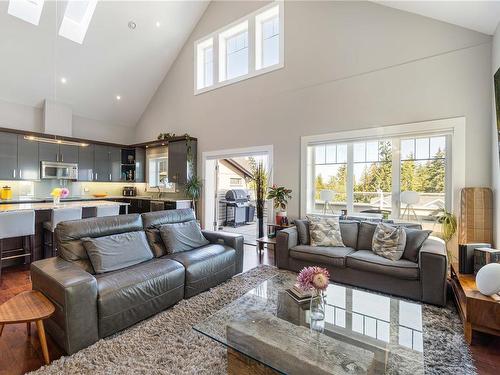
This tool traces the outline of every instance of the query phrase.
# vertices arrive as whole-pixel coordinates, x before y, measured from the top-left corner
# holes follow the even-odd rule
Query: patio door
[[[253,177],[253,171],[257,165],[262,164],[268,173],[268,187],[272,182],[272,146],[260,146],[260,147],[210,152],[203,153],[203,178],[204,182],[203,203],[203,227],[210,230],[221,230],[244,235],[246,245],[255,245],[258,231],[256,212],[256,204]],[[271,213],[272,207],[267,201],[264,212],[264,226],[268,217],[272,217]],[[231,197],[237,197],[236,201]]]

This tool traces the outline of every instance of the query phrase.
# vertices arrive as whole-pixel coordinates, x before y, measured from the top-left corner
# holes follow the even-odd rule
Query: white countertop
[[[129,203],[108,201],[102,200],[98,200],[94,201],[81,201],[71,202],[73,201],[62,202],[56,206],[52,202],[46,203],[24,203],[2,204],[0,206],[0,212],[7,212],[27,210],[50,210],[59,208],[72,207],[80,207],[84,208],[102,206],[116,206],[129,205]]]

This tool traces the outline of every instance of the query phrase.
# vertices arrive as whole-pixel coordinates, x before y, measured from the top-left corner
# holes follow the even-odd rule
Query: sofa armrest
[[[446,302],[447,272],[447,255],[445,242],[439,238],[430,236],[423,244],[419,254],[420,279],[422,290],[422,301],[428,303],[444,306]]]
[[[244,236],[240,234],[233,233],[220,231],[215,231],[203,230],[202,232],[204,236],[209,242],[214,243],[222,243],[236,250],[236,274],[243,272],[243,266]]]
[[[88,273],[78,266],[59,257],[55,257],[34,262],[31,265],[32,288],[39,291],[52,301],[56,307],[55,314],[46,322],[47,330],[59,345],[69,354],[73,353],[92,344],[98,340],[97,282],[93,275]]]
[[[298,245],[298,232],[296,227],[292,227],[277,231],[276,242],[276,247],[275,252],[277,268],[289,269],[289,249],[290,249]]]

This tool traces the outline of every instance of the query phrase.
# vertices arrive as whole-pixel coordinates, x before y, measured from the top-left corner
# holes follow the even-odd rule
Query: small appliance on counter
[[[12,199],[12,192],[11,187],[7,186],[4,186],[0,191],[0,199],[3,200],[8,200]]]
[[[125,186],[124,188],[123,186],[122,195],[125,196],[135,196],[137,195],[137,191],[136,187]]]

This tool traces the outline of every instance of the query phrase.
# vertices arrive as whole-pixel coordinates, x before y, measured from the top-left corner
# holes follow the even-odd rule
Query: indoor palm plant
[[[268,177],[266,169],[262,161],[254,164],[252,168],[252,177],[253,186],[255,191],[256,199],[256,207],[258,227],[258,234],[259,238],[264,237],[264,225],[263,221],[267,188],[267,183]]]
[[[455,234],[457,229],[457,219],[454,214],[443,209],[437,216],[437,223],[441,224],[441,228],[440,237],[445,241],[449,262],[453,261],[453,254],[449,247],[449,242]]]
[[[287,216],[286,209],[288,202],[288,200],[292,198],[291,193],[293,191],[282,186],[272,185],[274,186],[269,187],[267,199],[272,199],[274,202],[274,207],[276,211],[276,224],[281,224]]]
[[[193,209],[196,215],[196,201],[201,197],[202,181],[194,174],[192,174],[187,181],[185,187],[185,193],[188,198],[192,200]]]

